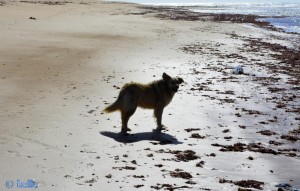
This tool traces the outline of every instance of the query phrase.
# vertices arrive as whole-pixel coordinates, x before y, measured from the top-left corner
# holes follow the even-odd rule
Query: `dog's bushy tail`
[[[120,90],[122,91],[120,92],[118,97],[116,101],[107,107],[103,110],[104,112],[109,113],[114,112],[121,109],[122,102],[125,92],[124,90]]]
[[[118,98],[115,102],[107,107],[103,110],[104,112],[109,113],[116,111],[120,109],[120,99]]]

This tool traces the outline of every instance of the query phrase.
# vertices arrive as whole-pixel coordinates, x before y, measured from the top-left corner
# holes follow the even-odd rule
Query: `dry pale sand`
[[[296,188],[300,188],[299,132],[289,132],[299,128],[299,85],[296,77],[272,71],[269,65],[277,65],[280,61],[273,56],[281,53],[265,45],[279,43],[294,49],[293,44],[298,41],[300,36],[262,29],[249,24],[236,24],[228,22],[194,21],[175,20],[155,17],[156,13],[131,4],[92,2],[45,3],[3,1],[0,5],[0,106],[0,165],[1,169],[0,182],[0,190],[6,190],[6,180],[12,180],[14,184],[10,190],[18,190],[17,179],[24,182],[31,179],[38,182],[38,190],[214,190],[236,190],[240,188],[249,189],[278,190],[274,185],[287,182]],[[185,82],[169,106],[164,111],[163,122],[169,129],[161,133],[152,132],[155,127],[152,111],[139,109],[130,120],[131,134],[127,136],[120,135],[120,113],[103,114],[102,109],[109,103],[114,101],[121,86],[125,83],[133,81],[144,82],[160,79],[163,72],[184,78]],[[242,64],[247,75],[232,75],[229,68]]]

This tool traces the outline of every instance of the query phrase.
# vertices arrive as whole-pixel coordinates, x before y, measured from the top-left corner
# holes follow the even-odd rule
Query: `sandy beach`
[[[256,23],[252,17],[218,16],[197,14],[178,8],[144,7],[140,5],[94,1],[5,1],[0,1],[0,125],[0,190],[24,190],[17,182],[24,182],[23,188],[32,189],[27,183],[31,181],[38,183],[35,190],[146,190],[280,190],[278,184],[286,183],[292,187],[300,189],[300,75],[299,34],[286,33],[269,26],[265,23]],[[155,131],[156,126],[152,110],[138,109],[128,123],[132,131],[128,136],[120,134],[121,119],[119,112],[106,114],[101,111],[115,100],[123,84],[130,82],[146,83],[161,79],[163,72],[183,78],[184,82],[170,104],[164,109],[163,124],[168,128],[160,133]],[[238,64],[243,67],[244,73],[239,75],[231,72]]]

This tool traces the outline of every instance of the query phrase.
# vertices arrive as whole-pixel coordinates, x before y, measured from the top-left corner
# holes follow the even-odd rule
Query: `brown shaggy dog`
[[[162,131],[163,126],[161,122],[162,120],[163,109],[170,103],[174,95],[179,89],[179,84],[184,83],[183,79],[178,77],[174,78],[171,77],[164,72],[161,80],[156,81],[146,84],[135,83],[131,83],[125,84],[121,90],[117,99],[113,104],[104,109],[105,112],[113,112],[119,110],[121,113],[122,124],[122,128],[121,132],[126,133],[127,131],[131,131],[127,126],[129,119],[135,112],[138,106],[143,108],[150,109],[154,109],[154,115],[157,121],[157,129]]]

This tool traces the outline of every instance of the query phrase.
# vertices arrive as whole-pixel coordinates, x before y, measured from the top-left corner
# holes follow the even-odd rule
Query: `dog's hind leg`
[[[123,111],[121,112],[122,126],[121,132],[126,133],[127,131],[131,131],[130,127],[129,129],[128,126],[128,122],[130,117],[134,114],[135,110],[130,110],[132,111]]]
[[[157,130],[161,131],[163,129],[162,120],[163,109],[162,107],[158,107],[154,109],[154,116],[156,117],[157,123]]]
[[[124,102],[121,111],[122,126],[122,130],[121,131],[125,133],[128,131],[132,131],[130,130],[132,129],[128,128],[128,123],[129,119],[135,112],[137,108],[138,104],[138,100],[133,98],[128,94],[127,94],[124,100]]]

